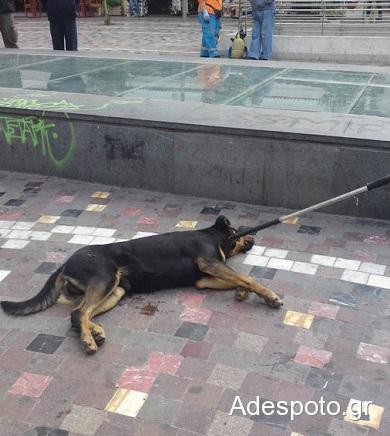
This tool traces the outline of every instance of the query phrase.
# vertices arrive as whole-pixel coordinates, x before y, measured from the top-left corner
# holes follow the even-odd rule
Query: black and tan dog
[[[194,286],[201,289],[206,288],[223,290],[236,288],[236,299],[243,300],[252,292],[263,298],[271,307],[278,308],[283,302],[274,292],[258,283],[251,277],[236,272],[225,264],[226,259],[236,254],[250,250],[255,242],[250,235],[238,239],[234,237],[236,231],[225,216],[219,216],[213,226],[202,230],[174,232],[112,244],[88,246],[79,249],[55,272],[49,278],[41,291],[35,296],[27,301],[17,302],[2,301],[1,305],[5,312],[15,315],[25,315],[43,310],[54,304],[60,298],[69,300],[78,305],[71,312],[71,324],[80,331],[81,340],[87,353],[94,353],[105,340],[105,333],[101,326],[92,321],[94,317],[113,308],[126,293],[151,291],[166,288]]]

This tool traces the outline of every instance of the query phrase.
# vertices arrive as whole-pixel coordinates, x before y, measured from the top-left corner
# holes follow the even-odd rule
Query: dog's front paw
[[[87,338],[82,340],[82,344],[84,351],[88,354],[95,354],[98,348],[96,343],[92,336],[89,338]]]
[[[101,346],[105,342],[106,336],[106,335],[103,329],[99,324],[95,323],[94,322],[91,326],[90,330],[93,337],[97,346]]]
[[[242,287],[240,287],[236,289],[235,294],[235,299],[238,301],[243,301],[249,296],[249,292],[251,292],[247,289]]]
[[[278,308],[283,305],[283,302],[276,294],[270,297],[265,298],[266,303],[271,307],[274,308]]]

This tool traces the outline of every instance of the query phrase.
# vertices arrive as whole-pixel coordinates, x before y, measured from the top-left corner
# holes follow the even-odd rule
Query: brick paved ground
[[[77,20],[79,46],[79,51],[90,50],[120,50],[139,53],[153,54],[198,55],[200,47],[200,29],[196,17],[190,15],[187,25],[183,23],[181,17],[173,17],[169,16],[159,17],[148,16],[143,18],[123,17],[114,17],[111,26],[104,25],[102,17],[82,19]],[[19,47],[25,49],[52,49],[48,21],[46,17],[30,19],[19,16],[15,19],[19,35]],[[221,50],[225,50],[231,43],[230,38],[237,29],[238,21],[230,18],[224,18],[220,39]]]
[[[56,305],[44,312],[27,317],[15,318],[0,313],[0,435],[138,435],[185,436],[204,435],[221,436],[298,435],[389,435],[390,315],[390,223],[379,221],[314,214],[295,223],[285,224],[257,234],[255,248],[247,255],[238,256],[229,263],[238,270],[252,275],[284,296],[285,306],[279,310],[273,310],[254,297],[242,303],[233,300],[233,292],[210,291],[202,293],[193,288],[164,291],[124,299],[115,309],[99,318],[108,335],[107,343],[93,356],[84,355],[74,331],[70,329],[69,306]],[[39,176],[0,172],[0,298],[23,299],[36,293],[53,270],[74,251],[84,244],[103,243],[158,232],[208,226],[221,211],[238,225],[252,225],[280,215],[281,211],[246,205],[119,188]],[[286,416],[272,415],[244,416],[238,411],[228,416],[237,394],[245,405],[259,396],[263,400],[338,401],[344,412],[352,399],[373,402],[368,415],[353,423],[343,416],[301,416],[292,421]]]

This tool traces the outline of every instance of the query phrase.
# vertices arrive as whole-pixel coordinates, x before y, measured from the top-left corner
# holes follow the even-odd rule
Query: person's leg
[[[209,57],[209,53],[208,49],[205,35],[204,28],[206,25],[206,23],[204,21],[203,15],[200,11],[198,14],[198,20],[201,27],[202,33],[201,47],[200,54],[201,57]]]
[[[220,57],[220,54],[217,48],[218,36],[220,28],[220,20],[213,15],[210,15],[210,19],[208,27],[209,29],[207,33],[206,34],[207,45],[209,53],[209,57]]]
[[[260,59],[269,60],[272,58],[272,39],[274,24],[274,10],[264,10],[263,13],[263,19],[261,27],[261,48]]]
[[[260,57],[260,40],[261,36],[259,16],[259,12],[255,11],[254,11],[252,15],[252,38],[249,51],[247,57],[250,59],[259,59]]]
[[[12,13],[7,13],[5,14],[0,14],[0,29],[3,39],[5,48],[18,48],[17,41],[18,35],[15,27]]]
[[[136,0],[129,0],[129,4],[131,16],[132,15],[138,16],[139,14],[139,8],[138,1]]]
[[[136,16],[138,16],[139,17],[141,12],[140,9],[138,0],[133,0],[134,4],[134,9]]]
[[[71,51],[77,51],[77,32],[76,19],[75,19],[67,21],[68,22],[64,23],[65,37],[66,46],[66,50]]]
[[[64,50],[64,32],[62,24],[56,22],[50,21],[50,29],[52,41],[53,49],[56,50]]]

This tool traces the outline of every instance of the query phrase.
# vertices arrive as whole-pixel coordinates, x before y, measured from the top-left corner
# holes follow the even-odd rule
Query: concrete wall
[[[274,35],[273,59],[278,60],[291,60],[316,61],[322,61],[344,63],[390,65],[390,37],[345,36],[287,35]]]
[[[56,114],[46,116],[4,113],[0,117],[1,131],[0,135],[1,149],[0,168],[5,170],[54,175],[80,180],[212,198],[299,209],[361,186],[363,181],[369,181],[389,173],[390,163],[390,147],[388,143],[374,143],[367,147],[351,140],[326,142],[298,135],[228,129],[208,128],[199,129],[195,126],[151,123],[131,120],[116,120],[111,118]],[[346,201],[323,211],[361,216],[390,219],[390,188],[386,188],[361,196],[358,207],[353,200]]]

